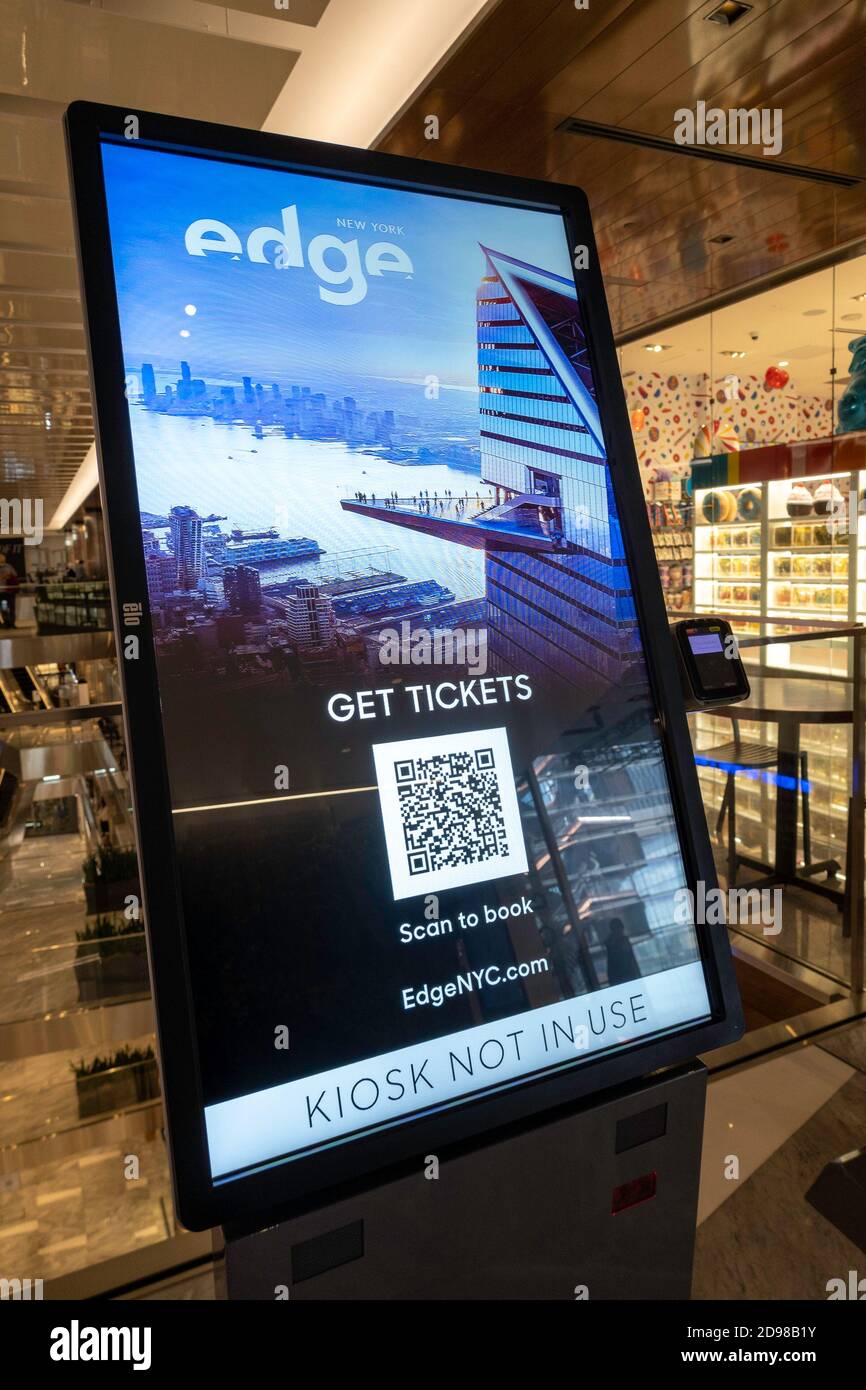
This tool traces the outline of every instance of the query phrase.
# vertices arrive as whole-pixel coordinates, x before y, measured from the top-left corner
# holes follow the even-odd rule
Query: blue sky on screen
[[[103,149],[113,249],[127,368],[137,369],[143,360],[175,375],[181,357],[189,361],[194,375],[235,379],[247,372],[266,383],[332,384],[439,376],[443,386],[475,387],[476,378],[475,294],[485,266],[480,244],[570,278],[570,262],[563,224],[559,215],[392,189],[109,143]],[[372,242],[392,242],[410,256],[414,274],[397,270],[366,278],[368,292],[357,305],[323,302],[307,251],[311,239],[324,234],[358,242],[362,260]],[[254,227],[281,227],[281,209],[297,205],[304,266],[279,269],[220,251],[194,257],[184,247],[185,229],[199,218],[217,219],[235,230],[244,247]],[[339,217],[367,223],[363,230],[338,225]],[[402,233],[371,229],[373,222],[402,228]],[[326,253],[326,262],[339,264],[340,254]],[[196,305],[195,316],[185,314],[186,304]]]

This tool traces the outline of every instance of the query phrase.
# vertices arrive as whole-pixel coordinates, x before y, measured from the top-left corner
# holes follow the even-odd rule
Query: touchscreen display
[[[104,141],[102,151],[140,514],[140,538],[146,568],[212,1180],[216,1184],[565,1068],[574,1068],[709,1017],[708,991],[695,932],[678,907],[686,880],[606,457],[588,344],[562,217],[552,212]]]
[[[694,672],[700,691],[707,697],[730,690],[741,690],[744,686],[745,676],[739,661],[726,651],[723,638],[730,635],[730,628],[726,632],[719,626],[686,628],[686,635]]]

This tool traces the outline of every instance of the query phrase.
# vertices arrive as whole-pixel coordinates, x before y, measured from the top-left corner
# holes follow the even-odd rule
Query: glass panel
[[[771,632],[743,654],[750,672],[751,699],[727,713],[706,710],[691,716],[692,734],[702,791],[721,881],[725,888],[765,890],[770,896],[761,904],[756,897],[745,916],[738,912],[732,928],[756,939],[776,953],[846,984],[852,981],[850,914],[846,894],[848,865],[847,843],[852,791],[852,734],[853,688],[849,678],[825,678],[828,640],[848,653],[851,637],[809,637],[807,641],[786,642]],[[795,652],[797,673],[788,658]],[[863,873],[862,863],[850,871]]]

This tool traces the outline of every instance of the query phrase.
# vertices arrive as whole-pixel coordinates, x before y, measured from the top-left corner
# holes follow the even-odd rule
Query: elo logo
[[[358,240],[344,241],[330,234],[322,234],[313,238],[306,247],[309,266],[321,282],[319,292],[321,299],[328,303],[347,306],[359,303],[366,297],[368,285],[366,276],[381,276],[387,272],[400,272],[411,275],[414,269],[411,259],[403,249],[389,242],[375,242],[368,247],[362,261]],[[277,269],[302,268],[305,262],[296,204],[282,209],[282,228],[262,226],[253,229],[247,237],[245,251],[249,261],[274,265]],[[238,259],[244,252],[244,246],[236,231],[226,223],[212,219],[199,219],[187,227],[184,240],[187,253],[196,256],[222,252]],[[276,245],[272,262],[265,254],[265,247]],[[325,284],[345,288],[327,289]]]

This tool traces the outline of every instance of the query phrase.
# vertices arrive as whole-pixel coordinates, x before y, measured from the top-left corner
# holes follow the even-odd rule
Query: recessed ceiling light
[[[851,297],[856,301],[861,301],[866,300],[866,293],[860,293]]]
[[[782,367],[786,367],[789,365],[789,361],[786,359],[780,359],[777,365]]]
[[[179,335],[183,338],[189,338],[190,334],[189,330],[181,329]]]
[[[706,20],[729,27],[733,25],[747,13],[751,11],[753,7],[735,0],[723,0],[722,4],[706,16]]]
[[[658,343],[654,344],[650,344],[644,345],[644,350],[655,353],[659,353],[670,349],[672,345],[668,344],[661,344]]]
[[[721,350],[720,355],[734,359],[739,359],[745,357],[746,354],[744,350]]]
[[[709,239],[709,244],[718,245],[724,245],[734,240],[734,235],[732,234],[721,233]]]
[[[197,306],[188,303],[185,307],[184,311],[186,315],[191,317],[195,315],[197,311]]]

